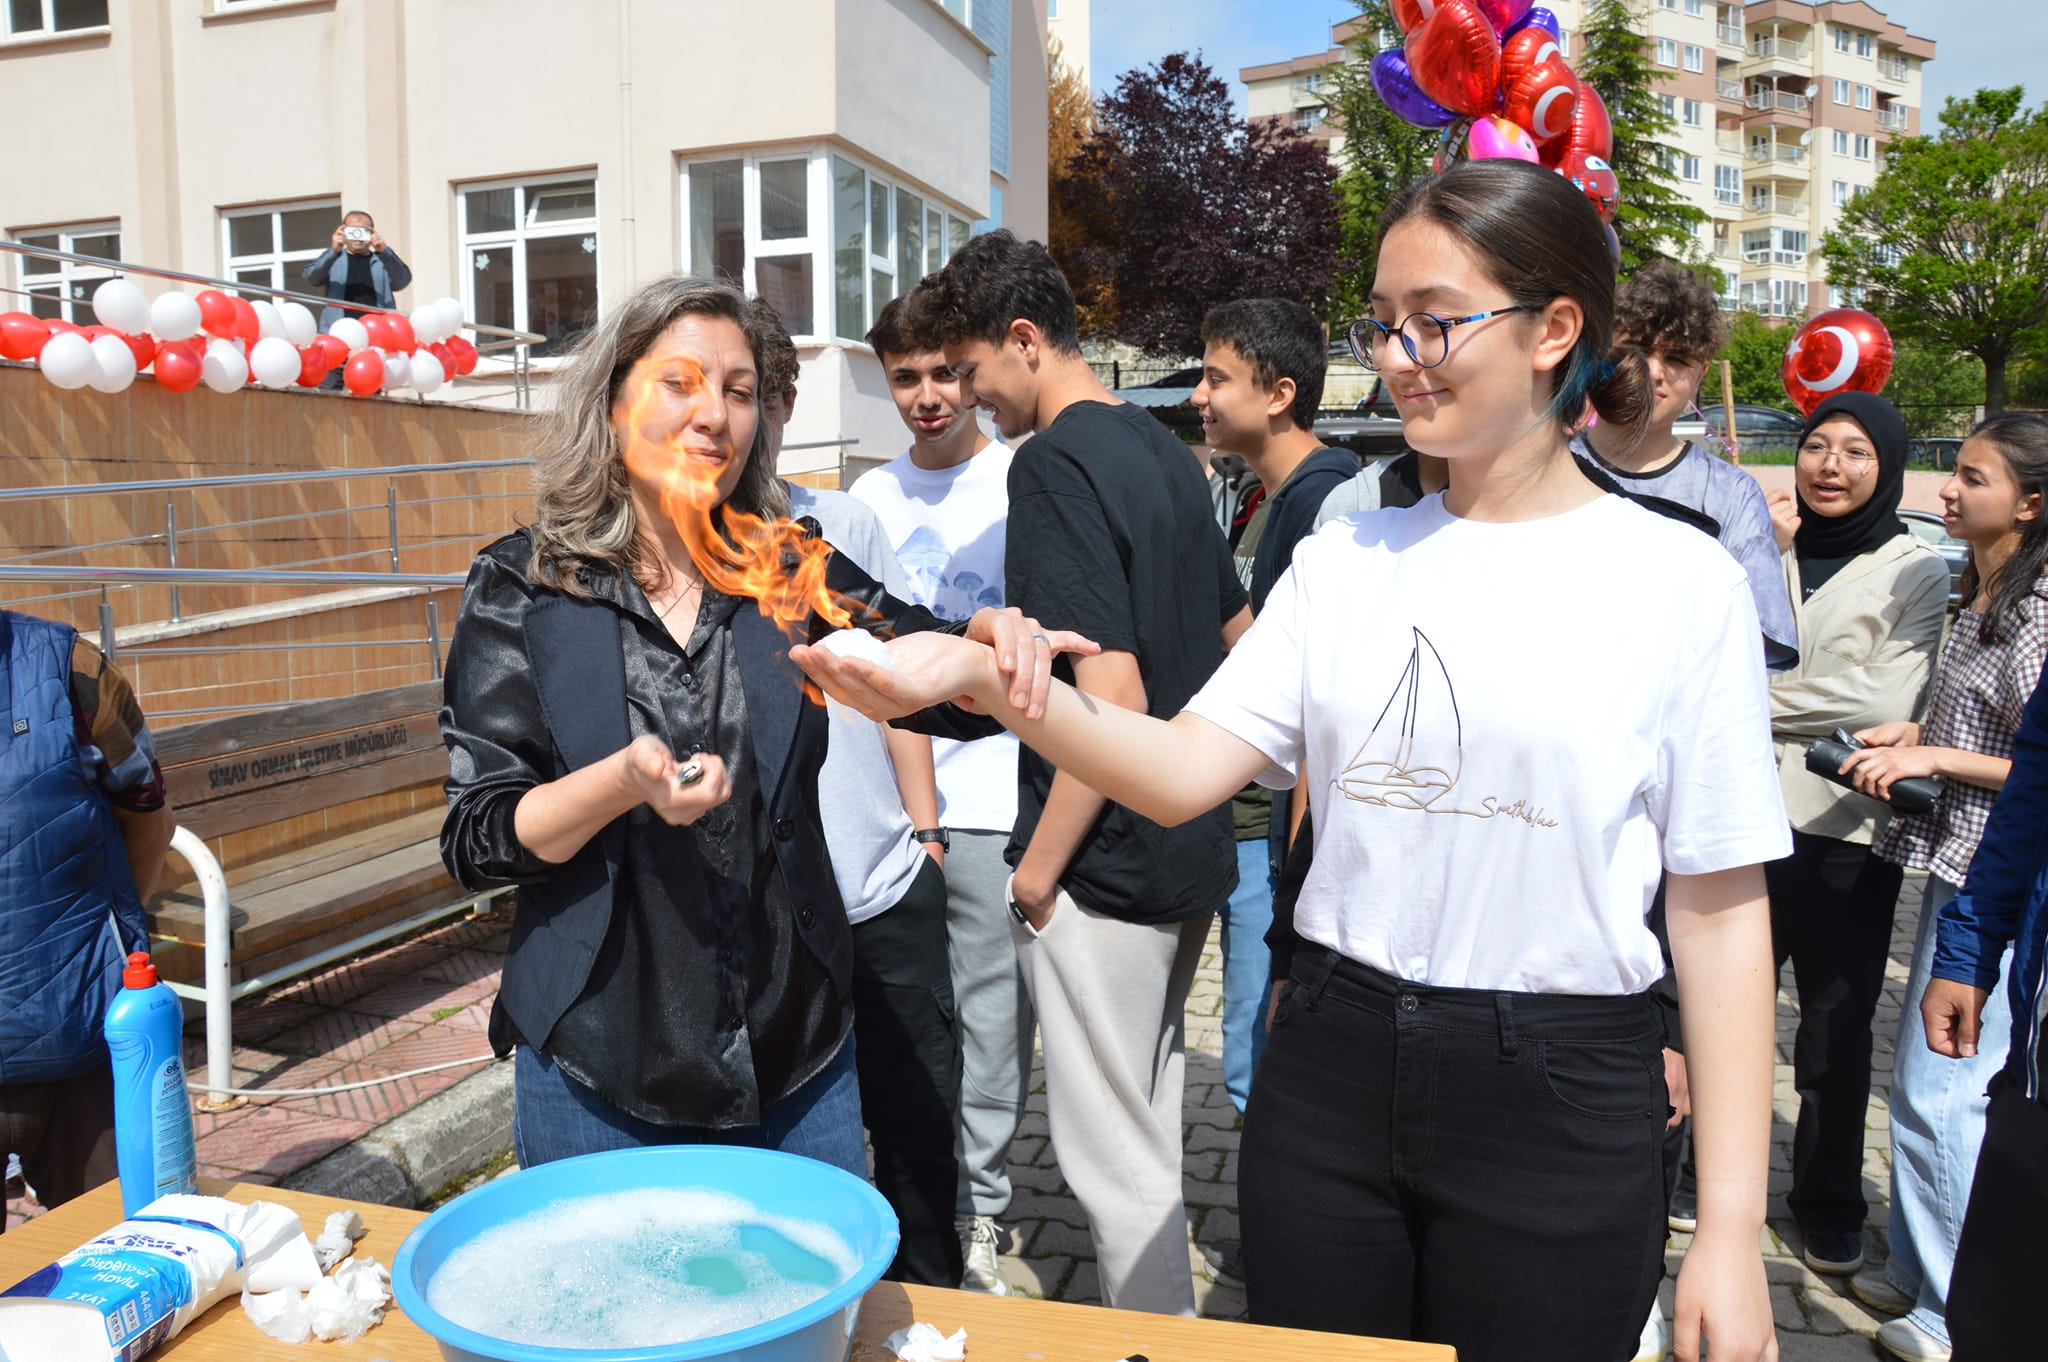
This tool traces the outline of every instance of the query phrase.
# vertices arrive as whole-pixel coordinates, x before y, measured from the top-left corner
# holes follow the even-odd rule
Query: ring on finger
[[[704,764],[700,758],[693,757],[678,770],[675,777],[678,784],[685,786],[694,785],[701,781],[705,773]]]
[[[1049,637],[1041,633],[1032,635],[1033,640],[1038,643],[1043,644],[1049,649],[1050,643]]]

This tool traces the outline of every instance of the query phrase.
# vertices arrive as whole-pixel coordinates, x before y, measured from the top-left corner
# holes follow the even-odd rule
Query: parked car
[[[1738,403],[1734,405],[1735,443],[1744,455],[1772,450],[1792,451],[1795,447],[1805,422],[1797,413],[1758,404]],[[1723,405],[1717,402],[1702,405],[1705,429],[1717,436],[1725,436],[1725,415]]]
[[[1378,383],[1369,398],[1348,409],[1337,412],[1325,409],[1313,426],[1314,433],[1323,444],[1352,452],[1362,466],[1380,460],[1395,457],[1406,451],[1400,418],[1390,391],[1384,383]]]
[[[1961,600],[1961,582],[1970,557],[1970,548],[1967,543],[1950,535],[1941,516],[1927,511],[1903,509],[1897,513],[1910,531],[1935,548],[1947,563],[1951,578],[1950,607],[1952,611],[1960,607]]]

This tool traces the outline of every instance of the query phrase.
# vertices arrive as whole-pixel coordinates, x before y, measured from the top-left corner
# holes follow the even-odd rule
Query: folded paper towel
[[[133,1362],[178,1332],[222,1297],[235,1290],[272,1291],[310,1287],[321,1280],[314,1254],[296,1214],[285,1207],[260,1201],[242,1205],[212,1197],[173,1194],[149,1203],[140,1213],[0,1293],[0,1352],[11,1362]]]
[[[885,1344],[901,1362],[964,1362],[967,1333],[963,1327],[950,1336],[943,1335],[936,1326],[920,1321],[891,1333]]]

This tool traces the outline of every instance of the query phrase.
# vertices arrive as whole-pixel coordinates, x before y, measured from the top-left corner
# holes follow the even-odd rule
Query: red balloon
[[[12,311],[0,314],[0,358],[22,361],[36,359],[52,332],[47,322],[28,313]]]
[[[147,335],[133,335],[125,333],[117,333],[134,355],[138,372],[151,366],[159,350],[159,343]]]
[[[1492,114],[1498,105],[1501,70],[1501,44],[1492,24],[1471,0],[1438,0],[1434,13],[1406,38],[1405,53],[1416,86],[1441,106],[1470,116]]]
[[[1803,414],[1809,415],[1826,398],[1843,391],[1881,392],[1893,366],[1894,348],[1887,329],[1875,316],[1859,309],[1841,308],[1818,313],[1801,327],[1787,348],[1780,375],[1786,392]]]
[[[1390,7],[1391,16],[1404,34],[1411,32],[1434,14],[1437,0],[1392,0]]]
[[[233,337],[248,347],[253,347],[261,336],[260,322],[252,304],[247,300],[238,296],[229,300],[235,315]]]
[[[300,352],[302,362],[300,373],[296,381],[299,387],[313,388],[319,386],[333,367],[326,361],[324,349],[316,344],[303,348]]]
[[[396,343],[388,348],[411,355],[419,348],[415,332],[409,319],[401,313],[387,314],[390,329]]]
[[[358,396],[367,396],[380,390],[384,377],[384,364],[381,356],[371,349],[364,349],[350,357],[344,369],[344,384],[348,391]]]
[[[49,335],[54,335],[63,333],[84,334],[83,329],[68,321],[61,318],[51,318],[46,321]]]
[[[393,319],[389,314],[378,312],[364,314],[360,320],[368,335],[370,345],[380,350],[393,351],[399,349],[398,334],[393,324]]]
[[[197,294],[195,300],[200,310],[202,328],[207,334],[218,338],[233,339],[236,333],[236,311],[233,298],[218,290],[208,289]]]
[[[1478,6],[1498,33],[1503,33],[1526,14],[1533,4],[1533,0],[1475,0]]]
[[[1547,30],[1533,26],[1517,33],[1502,45],[1500,85],[1503,91],[1510,91],[1533,68],[1547,61],[1565,61],[1564,54],[1559,42]]]
[[[444,375],[455,375],[458,368],[455,355],[448,341],[440,341],[424,347],[440,364]]]
[[[330,370],[345,363],[349,355],[347,344],[338,337],[328,334],[323,334],[316,337],[313,346],[321,352],[326,367]]]
[[[1613,139],[1610,119],[1604,101],[1595,87],[1582,81],[1569,128],[1560,136],[1540,145],[1542,163],[1554,169],[1562,169],[1569,154],[1576,152],[1593,155],[1611,163],[1613,156]]]
[[[1611,223],[1618,207],[1618,178],[1604,158],[1583,152],[1569,154],[1559,172],[1593,204],[1603,223]]]
[[[159,386],[173,392],[187,392],[199,383],[202,376],[203,338],[196,338],[162,344],[155,355],[153,372]]]
[[[1568,65],[1559,58],[1538,63],[1507,89],[1505,116],[1523,127],[1537,143],[1553,140],[1569,130],[1579,97],[1580,84]],[[1524,31],[1542,33],[1539,28]]]
[[[479,356],[476,347],[464,337],[458,336],[450,338],[445,344],[457,363],[453,372],[459,375],[467,375],[473,372],[477,366]]]

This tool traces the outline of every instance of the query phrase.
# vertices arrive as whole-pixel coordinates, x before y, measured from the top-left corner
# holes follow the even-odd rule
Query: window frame
[[[454,182],[460,299],[466,316],[481,320],[476,292],[473,251],[479,247],[521,247],[528,241],[587,235],[595,244],[596,292],[601,309],[606,283],[601,231],[602,205],[598,171],[594,166],[586,169]],[[527,190],[588,182],[592,186],[593,212],[590,219],[532,229],[524,221],[530,211]],[[468,228],[467,199],[471,193],[485,193],[505,189],[515,190],[514,226],[510,230],[472,233]],[[512,253],[514,318],[507,323],[510,329],[538,334],[525,314],[527,305],[527,268],[525,251],[516,249]],[[551,367],[567,358],[565,352],[529,356],[531,366]],[[508,366],[513,363],[513,350],[483,356],[483,363],[495,360]]]
[[[1860,110],[1868,111],[1874,109],[1874,90],[1872,85],[1864,83],[1858,83],[1854,85],[1855,107]]]
[[[1837,25],[1832,28],[1834,50],[1846,54],[1852,51],[1853,41],[1851,32],[1845,27]]]
[[[0,45],[18,42],[27,43],[60,41],[112,32],[111,0],[108,18],[96,23],[61,29],[55,26],[55,7],[59,0],[38,0],[42,24],[37,28],[15,29],[11,4],[0,8]]]
[[[1681,121],[1684,126],[1698,128],[1704,126],[1704,105],[1702,101],[1688,97],[1680,101]]]
[[[1683,70],[1694,73],[1704,73],[1704,46],[1686,42],[1682,47]]]
[[[335,221],[339,223],[345,210],[340,195],[218,209],[221,278],[239,281],[237,271],[267,264],[273,269],[269,287],[296,292],[317,291],[315,286],[306,284],[292,267],[317,258],[329,248],[325,246],[311,250],[288,250],[283,249],[281,213],[307,211],[331,205]],[[267,215],[271,221],[272,250],[262,255],[236,256],[232,254],[232,221]]]
[[[62,319],[75,325],[85,325],[77,321],[73,310],[82,305],[90,311],[90,289],[81,295],[74,291],[74,285],[94,284],[122,276],[122,270],[67,261],[42,261],[36,257],[9,252],[14,261],[14,287],[29,305],[24,310],[34,313],[32,297],[54,297]],[[8,234],[11,241],[22,242],[31,237],[57,236],[57,250],[72,254],[81,254],[75,249],[77,238],[115,235],[119,252],[122,229],[119,217],[78,223],[18,229]],[[27,268],[33,262],[53,265],[52,271],[31,273]]]
[[[1856,35],[1856,55],[1863,58],[1874,59],[1877,51],[1877,39],[1875,34],[1859,32]]]
[[[1739,207],[1743,201],[1742,167],[1739,163],[1717,162],[1715,168],[1715,195],[1718,202]],[[1732,183],[1724,183],[1724,172],[1733,172]]]
[[[1702,180],[1703,158],[1697,154],[1683,153],[1680,157],[1680,178],[1687,182],[1699,184]]]
[[[1679,63],[1679,45],[1676,39],[1659,37],[1656,41],[1656,64],[1667,68],[1676,69]]]

